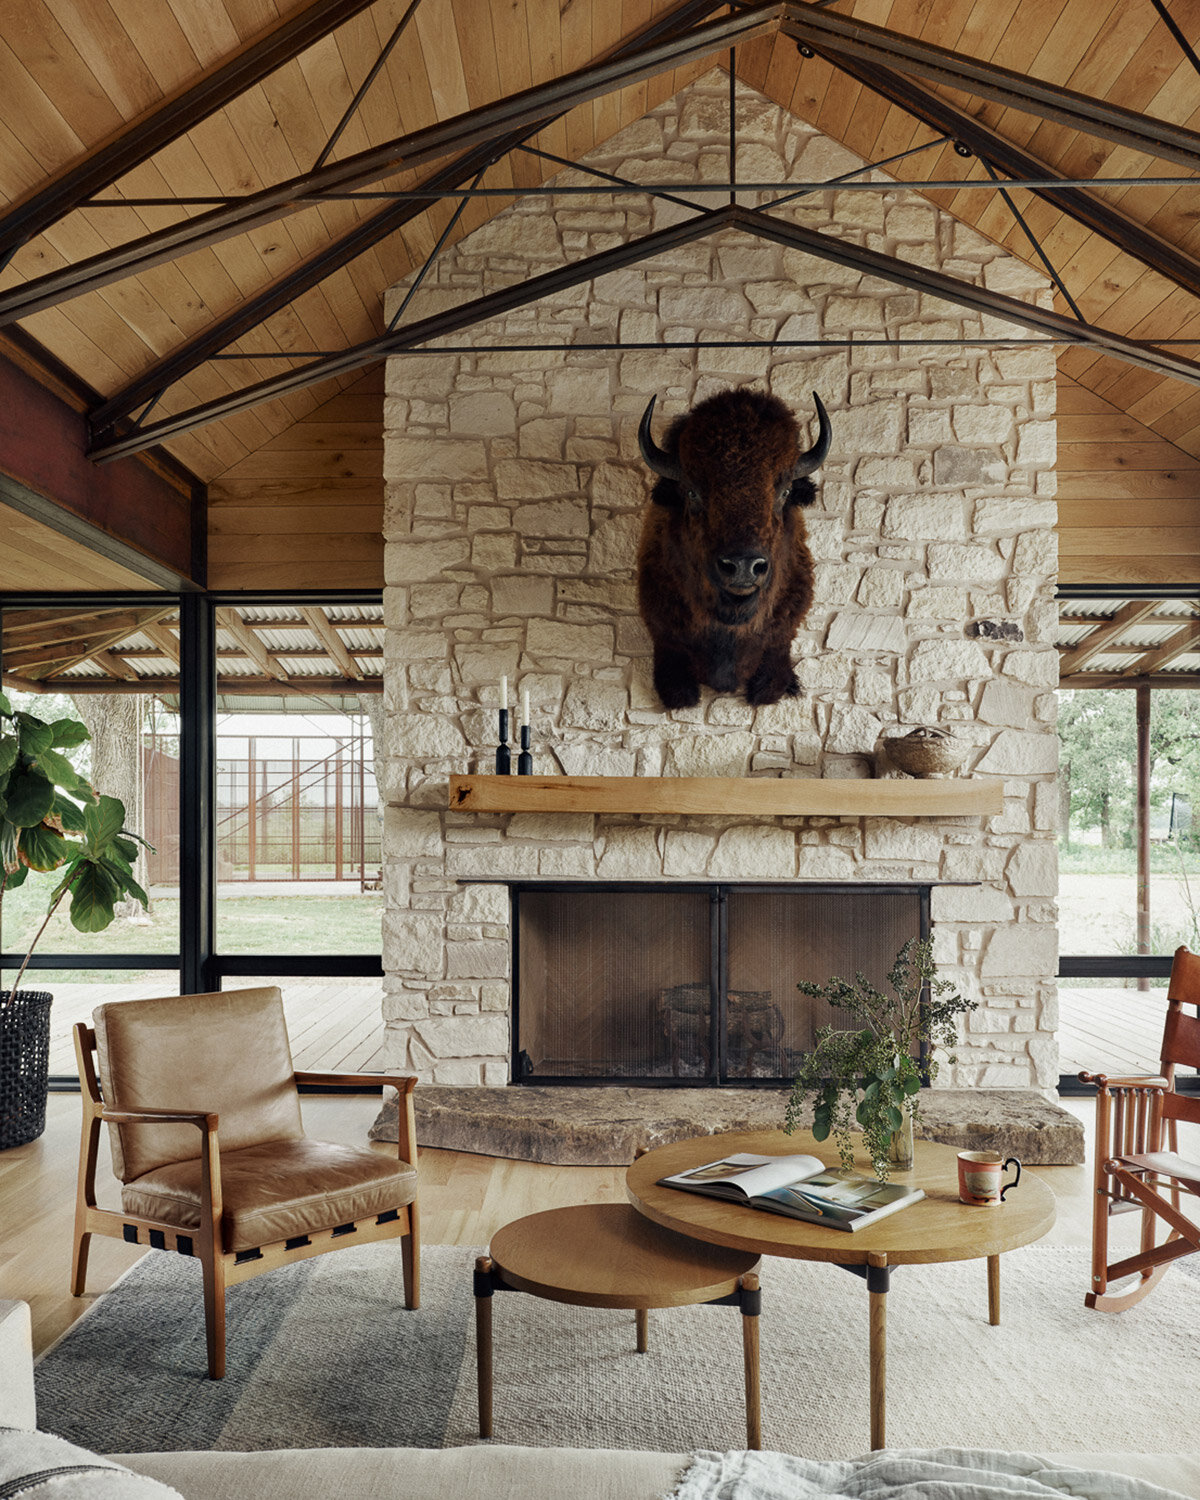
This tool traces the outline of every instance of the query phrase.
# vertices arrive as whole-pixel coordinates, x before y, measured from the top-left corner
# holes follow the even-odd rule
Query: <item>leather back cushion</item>
[[[129,1001],[101,1006],[93,1013],[101,1087],[106,1104],[115,1109],[138,1107],[219,1113],[219,1139],[223,1150],[302,1136],[303,1130],[280,991],[273,986],[188,996]],[[201,1136],[194,1126],[181,1124],[112,1126],[113,1168],[122,1182],[129,1182],[157,1167],[198,1156]]]

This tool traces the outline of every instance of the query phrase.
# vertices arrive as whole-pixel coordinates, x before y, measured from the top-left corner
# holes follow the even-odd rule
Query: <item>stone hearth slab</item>
[[[650,1148],[697,1134],[782,1127],[788,1090],[594,1088],[582,1087],[457,1087],[421,1085],[413,1093],[420,1146],[556,1165],[626,1165],[639,1147]],[[916,1136],[968,1149],[996,1150],[1030,1165],[1076,1164],[1084,1161],[1084,1134],[1078,1119],[1034,1090],[929,1090],[924,1097]],[[372,1140],[397,1140],[395,1096],[387,1101],[370,1132]]]

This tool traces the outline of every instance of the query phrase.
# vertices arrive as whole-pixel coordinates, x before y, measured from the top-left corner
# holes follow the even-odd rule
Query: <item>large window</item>
[[[16,706],[46,720],[82,718],[93,737],[73,753],[78,770],[127,806],[127,825],[150,842],[136,872],[150,899],[148,911],[131,903],[104,932],[81,935],[59,911],[41,934],[23,986],[52,990],[52,1077],[74,1074],[70,1027],[102,1001],[273,982],[283,989],[299,1065],[316,1068],[358,1067],[374,1054],[381,1012],[381,813],[374,754],[382,700],[382,609],[377,597],[223,599],[156,595],[55,599],[9,596],[0,602],[5,693]],[[11,983],[34,934],[42,927],[56,875],[32,876],[0,904],[0,973]]]
[[[1196,602],[1189,598],[1067,598],[1063,602],[1064,677],[1059,697],[1060,773],[1060,1047],[1065,1086],[1080,1069],[1121,1074],[1153,1072],[1157,1068],[1164,1015],[1163,999],[1172,953],[1181,944],[1200,950],[1200,626]]]

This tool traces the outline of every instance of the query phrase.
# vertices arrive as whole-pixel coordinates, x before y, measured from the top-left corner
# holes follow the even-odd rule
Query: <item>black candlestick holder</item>
[[[495,766],[496,774],[503,775],[511,775],[511,755],[508,743],[509,729],[509,711],[502,707],[499,711],[499,741],[495,754]]]
[[[530,725],[526,723],[520,726],[520,752],[518,756],[518,775],[532,775],[533,765],[530,749]]]

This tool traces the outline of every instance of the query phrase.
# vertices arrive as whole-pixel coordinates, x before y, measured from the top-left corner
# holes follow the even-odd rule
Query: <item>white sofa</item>
[[[483,1445],[441,1450],[403,1448],[291,1450],[256,1452],[186,1452],[109,1455],[130,1473],[91,1470],[75,1478],[68,1472],[34,1491],[39,1500],[146,1500],[173,1494],[192,1500],[361,1500],[365,1494],[376,1500],[554,1500],[583,1495],[589,1500],[657,1500],[671,1492],[691,1461],[688,1454],[617,1450],[584,1450]],[[58,1440],[35,1434],[36,1421],[30,1315],[26,1303],[0,1301],[0,1490],[15,1472],[5,1468],[5,1439],[12,1450],[26,1440],[38,1469],[84,1463],[93,1457],[78,1449],[56,1452]],[[1046,1455],[1051,1462],[1130,1475],[1200,1500],[1200,1454],[1175,1455],[1102,1454]],[[160,1482],[165,1490],[136,1476]]]

